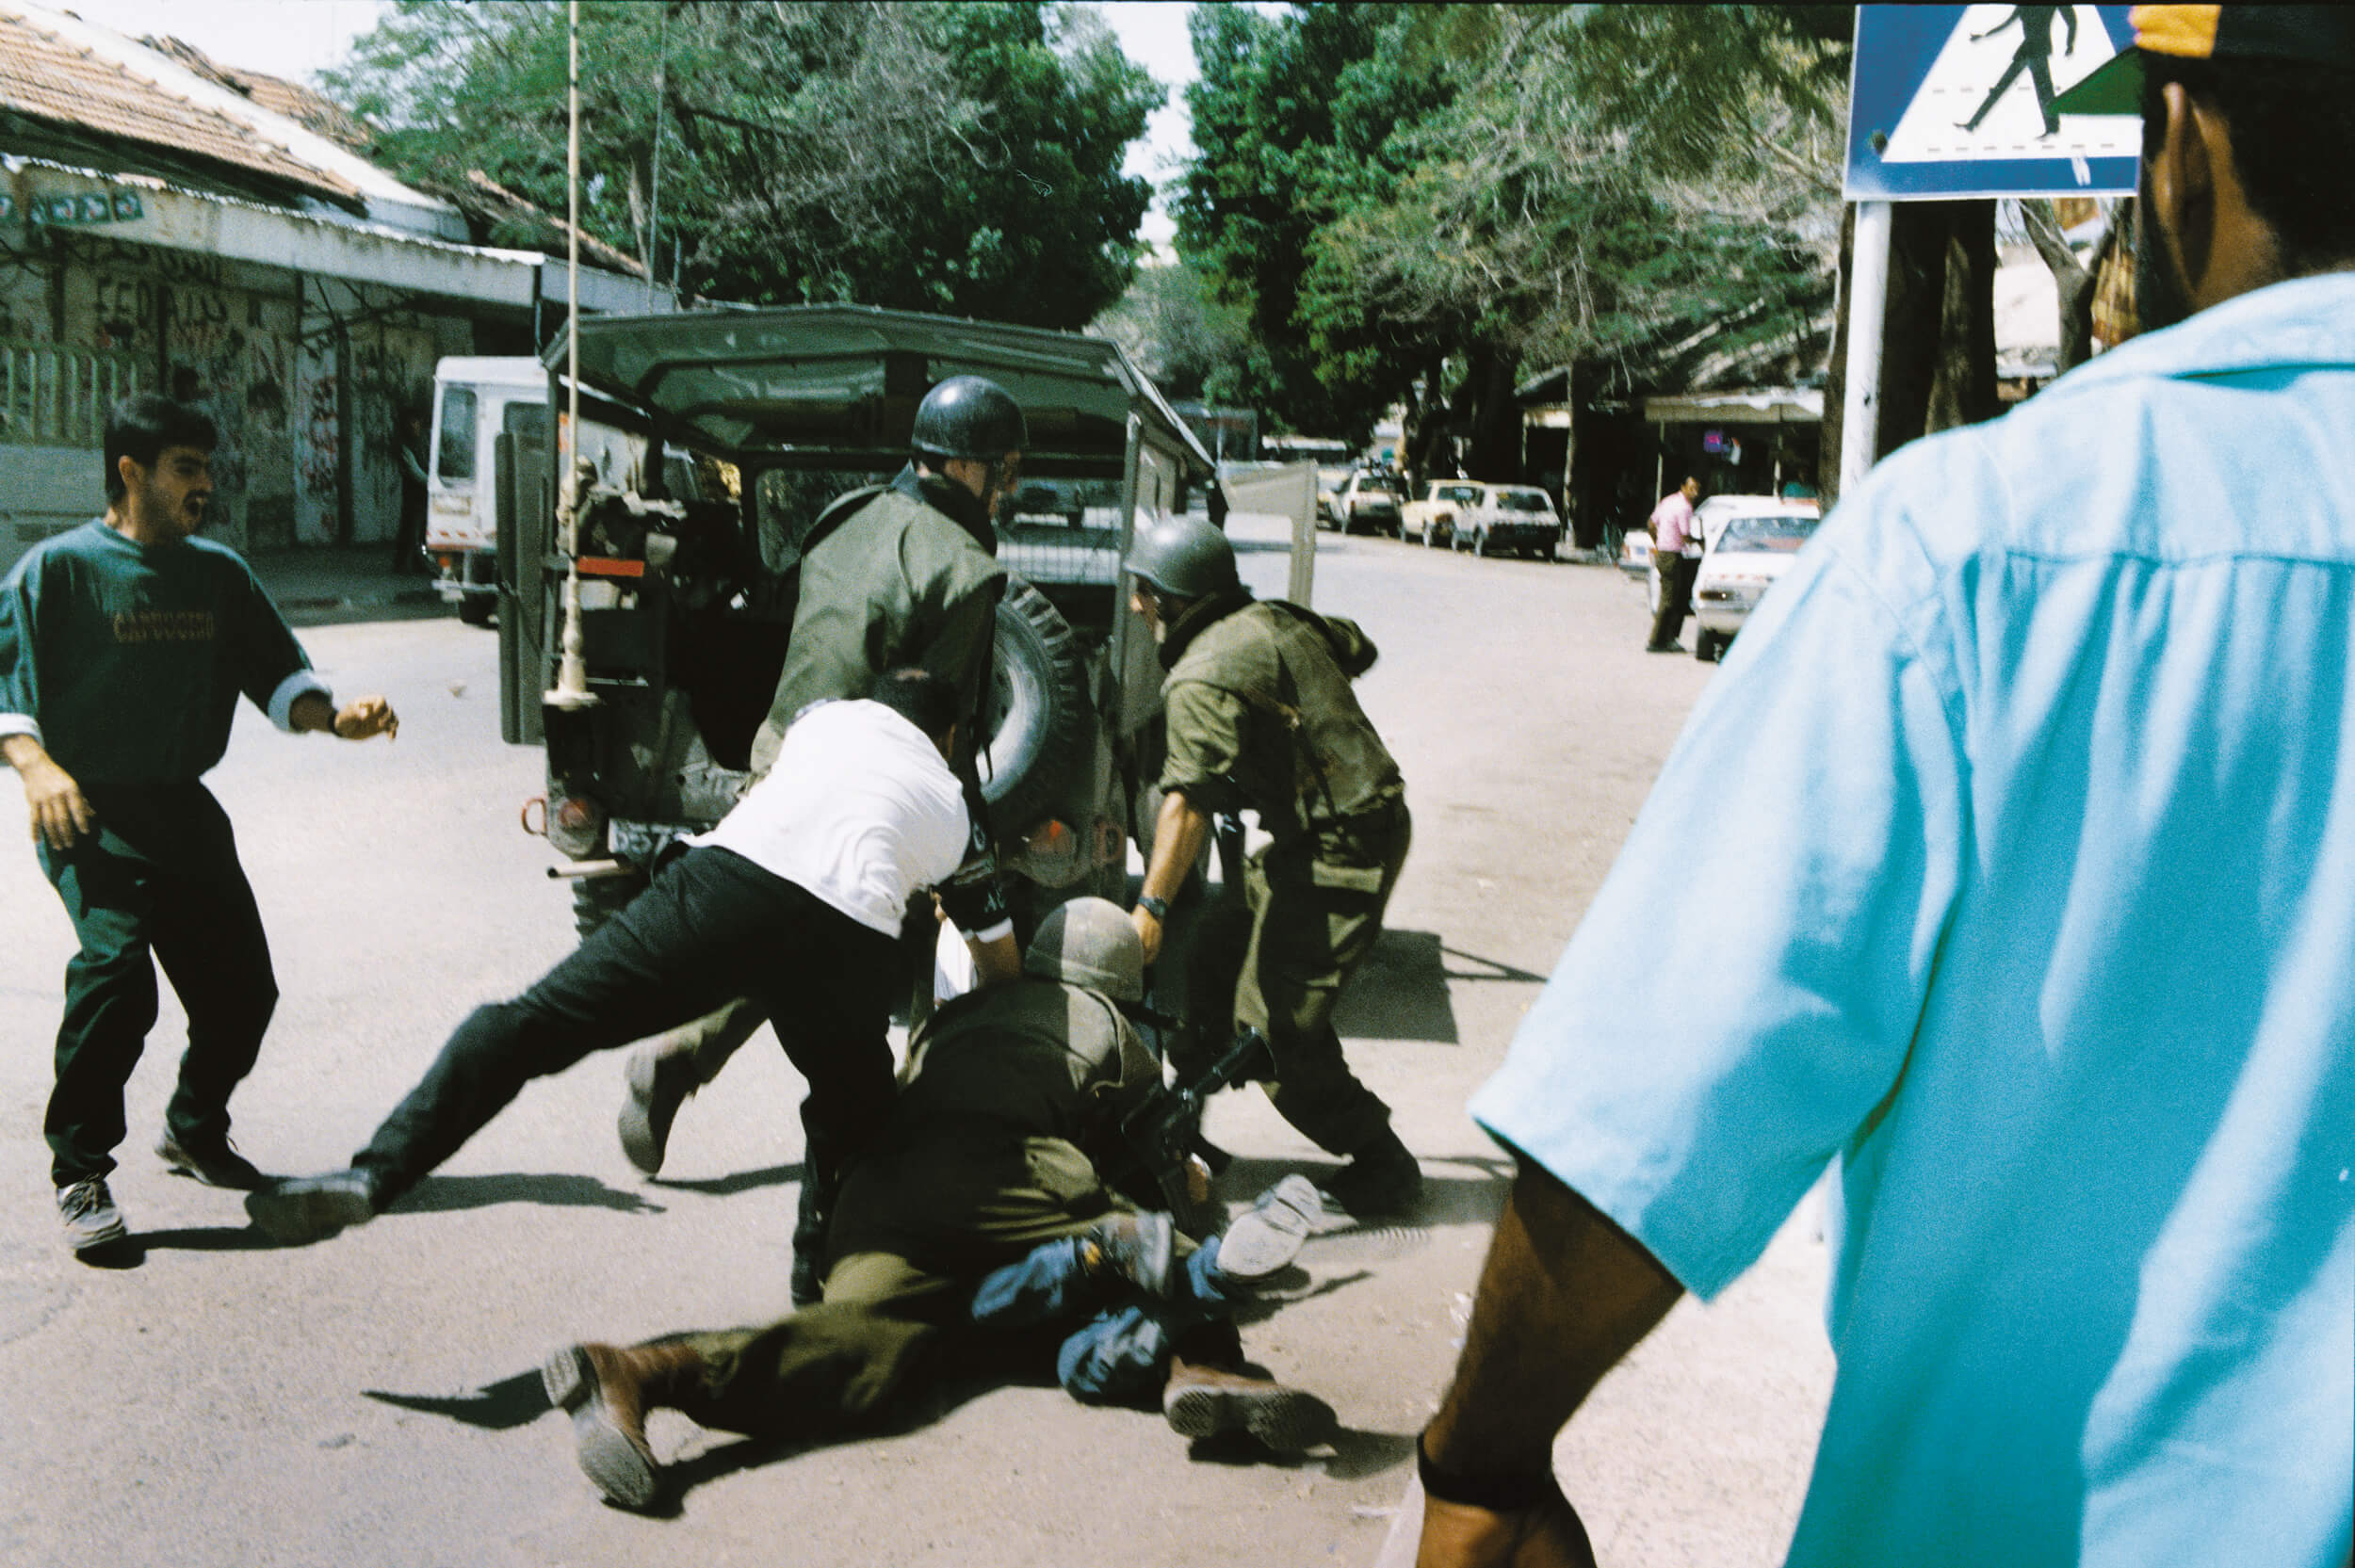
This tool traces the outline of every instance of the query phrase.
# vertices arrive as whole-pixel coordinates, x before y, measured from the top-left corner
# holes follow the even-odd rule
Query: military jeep
[[[554,501],[560,491],[563,344],[548,352],[550,404],[511,419],[495,445],[502,733],[510,743],[545,745],[545,834],[569,860],[583,929],[634,893],[668,841],[716,823],[746,785],[749,745],[771,698],[795,618],[801,540],[829,498],[900,470],[918,402],[941,379],[976,373],[1003,384],[1024,408],[1031,439],[1020,489],[998,518],[999,554],[1013,578],[998,619],[990,742],[979,760],[983,792],[1022,937],[1049,907],[1085,892],[1126,899],[1129,843],[1149,823],[1158,757],[1160,670],[1145,628],[1128,611],[1120,564],[1135,526],[1183,508],[1189,488],[1215,481],[1206,450],[1115,344],[1083,335],[843,305],[583,319],[577,347],[582,424],[619,429],[641,457],[622,483],[588,490],[580,507],[575,560],[561,554]],[[588,704],[543,701],[558,681],[566,574],[577,572]]]

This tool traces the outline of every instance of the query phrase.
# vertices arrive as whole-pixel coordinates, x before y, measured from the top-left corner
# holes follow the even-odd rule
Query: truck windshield
[[[1551,502],[1542,491],[1506,491],[1500,493],[1498,503],[1500,509],[1514,512],[1551,512]]]
[[[475,477],[477,459],[476,421],[477,395],[469,388],[451,386],[442,390],[435,477],[447,481],[471,480]]]

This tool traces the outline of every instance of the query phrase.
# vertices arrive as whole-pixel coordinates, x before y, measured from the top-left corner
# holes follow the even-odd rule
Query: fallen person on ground
[[[1332,1414],[1319,1399],[1244,1370],[1231,1315],[1251,1287],[1287,1269],[1322,1218],[1314,1187],[1291,1177],[1198,1248],[1161,1212],[1141,1211],[1098,1173],[1117,1166],[1122,1115],[1161,1089],[1161,1069],[1120,1009],[1143,998],[1142,945],[1126,914],[1105,900],[1085,897],[1050,913],[1024,959],[1024,978],[961,997],[939,1010],[912,1040],[904,1087],[881,1140],[846,1178],[833,1212],[822,1301],[771,1324],[667,1336],[630,1348],[586,1342],[556,1351],[543,1368],[550,1401],[573,1414],[579,1463],[606,1498],[637,1509],[654,1502],[663,1479],[642,1426],[648,1409],[674,1408],[706,1428],[770,1436],[823,1437],[871,1429],[905,1413],[910,1393],[999,1350],[1040,1345],[1064,1388],[1086,1403],[1160,1404],[1173,1428],[1191,1438],[1240,1431],[1277,1449],[1304,1447],[1323,1436]]]

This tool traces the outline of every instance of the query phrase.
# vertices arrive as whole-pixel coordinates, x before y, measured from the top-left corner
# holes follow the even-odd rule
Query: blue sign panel
[[[2132,43],[2127,5],[2016,6],[1869,5],[1859,7],[1844,195],[1855,202],[2004,196],[2128,194],[2135,189],[2142,124],[2137,115],[2076,115],[2056,110],[2054,100]]]

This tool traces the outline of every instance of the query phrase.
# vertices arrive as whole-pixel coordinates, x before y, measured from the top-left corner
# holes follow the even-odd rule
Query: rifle
[[[1188,1158],[1206,1147],[1201,1137],[1201,1116],[1210,1095],[1256,1072],[1273,1072],[1275,1064],[1263,1033],[1245,1025],[1224,1054],[1193,1081],[1161,1090],[1124,1116],[1119,1128],[1127,1149],[1153,1177],[1175,1214],[1188,1218],[1194,1205],[1187,1191],[1186,1168]]]

